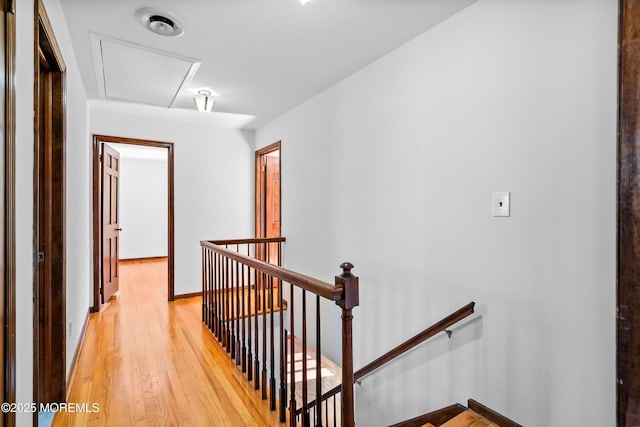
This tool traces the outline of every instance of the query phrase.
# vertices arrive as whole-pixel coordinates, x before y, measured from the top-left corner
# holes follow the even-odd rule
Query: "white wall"
[[[119,225],[123,230],[120,234],[120,259],[130,259],[168,256],[168,234],[167,230],[168,214],[168,164],[166,148],[144,147],[138,148],[142,151],[130,152],[120,144],[108,144],[120,152],[119,195]],[[148,156],[144,156],[144,152],[151,152]]]
[[[85,94],[62,9],[58,0],[44,0],[45,6],[66,65],[67,112],[66,129],[66,229],[67,256],[66,275],[67,356],[66,364],[68,370],[90,305],[91,267],[89,143],[88,120]],[[17,1],[16,102],[16,224],[17,290],[16,294],[17,328],[17,402],[32,402],[33,328],[33,200],[33,85],[33,39],[34,29],[33,0]],[[31,414],[17,414],[18,425],[30,425],[32,420]]]
[[[175,179],[175,295],[199,291],[201,287],[201,255],[199,241],[206,239],[217,239],[252,236],[253,230],[252,226],[253,210],[252,200],[253,188],[253,133],[208,125],[203,122],[172,120],[168,117],[112,110],[104,104],[90,102],[90,128],[92,133],[106,135],[154,140],[174,143]]]
[[[331,280],[340,261],[352,260],[360,277],[360,307],[354,310],[356,368],[473,299],[478,303],[476,319],[457,328],[451,340],[441,336],[369,377],[357,389],[357,424],[369,426],[385,425],[472,397],[528,426],[615,425],[616,60],[617,2],[602,0],[528,1],[480,0],[453,17],[257,131],[256,148],[282,139],[282,228],[287,240],[284,259],[289,267]],[[508,218],[491,217],[491,192],[512,191],[512,215]]]
[[[33,396],[33,248],[33,153],[34,148],[33,107],[33,90],[34,62],[33,55],[34,31],[33,0],[24,0],[16,3],[16,129],[16,340],[16,402],[32,402]],[[17,414],[17,425],[22,426],[31,425],[32,414]]]

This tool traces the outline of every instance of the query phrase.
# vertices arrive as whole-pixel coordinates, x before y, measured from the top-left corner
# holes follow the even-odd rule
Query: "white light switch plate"
[[[492,212],[494,217],[510,217],[510,192],[494,192],[492,199]]]

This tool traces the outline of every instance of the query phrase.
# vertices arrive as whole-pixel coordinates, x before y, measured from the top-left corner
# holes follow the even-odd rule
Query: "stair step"
[[[472,410],[466,410],[450,420],[441,425],[440,427],[498,427],[497,425],[490,422],[485,418]]]

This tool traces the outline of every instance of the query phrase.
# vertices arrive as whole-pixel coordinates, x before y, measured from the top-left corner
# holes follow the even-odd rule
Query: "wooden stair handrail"
[[[440,332],[444,331],[449,327],[469,316],[474,313],[475,302],[472,302],[462,307],[426,329],[392,349],[360,369],[354,373],[354,382],[358,380],[389,362],[405,353]],[[321,395],[321,400],[326,400],[341,391],[341,385],[338,385]],[[315,400],[309,403],[309,407],[315,405]],[[301,407],[300,411],[305,409]]]
[[[238,239],[216,240],[208,240],[207,242],[217,245],[236,245],[241,244],[264,243],[279,243],[287,241],[285,237],[271,237],[269,238],[246,238]]]
[[[240,262],[259,271],[266,273],[273,277],[287,282],[327,299],[334,301],[340,301],[343,297],[343,288],[302,274],[282,267],[267,263],[223,247],[218,244],[207,241],[200,241],[201,246],[222,254],[226,257]],[[239,240],[218,241],[221,242],[239,242]],[[259,242],[267,241],[270,239],[260,239]],[[235,243],[221,243],[224,244],[237,244]],[[246,239],[249,240],[259,240],[257,239]],[[277,239],[285,239],[283,238],[274,238]]]
[[[356,381],[394,359],[405,353],[440,332],[445,330],[449,327],[463,319],[474,313],[475,302],[471,302],[461,308],[409,339],[376,359],[354,373],[354,376]]]

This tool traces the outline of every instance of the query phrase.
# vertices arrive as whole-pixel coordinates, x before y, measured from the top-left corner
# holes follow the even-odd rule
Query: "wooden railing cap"
[[[350,276],[351,276],[351,269],[355,268],[354,267],[354,265],[352,263],[348,262],[342,262],[344,263],[340,264],[340,268],[343,269],[343,273],[342,275],[347,277]]]

